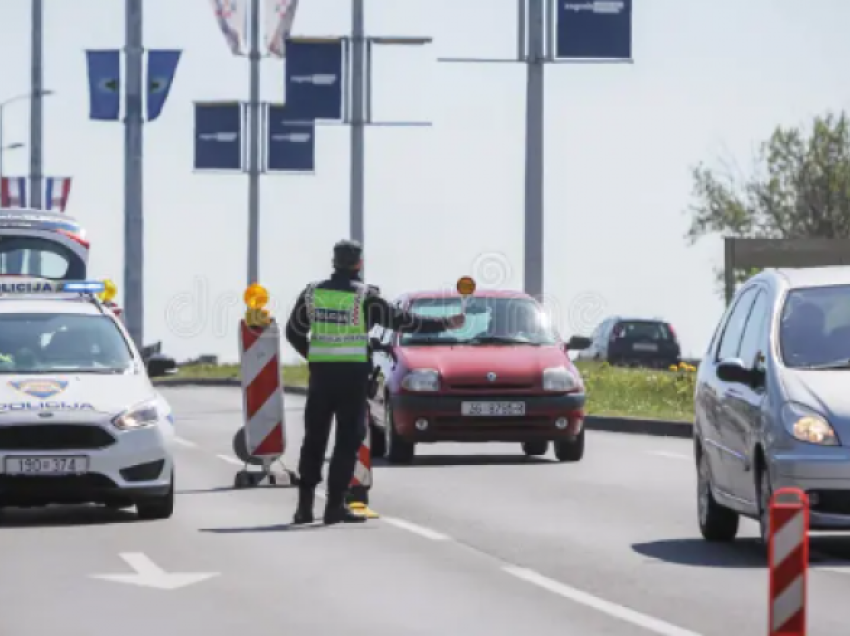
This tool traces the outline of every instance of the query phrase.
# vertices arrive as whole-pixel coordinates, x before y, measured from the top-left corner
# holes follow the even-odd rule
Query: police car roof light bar
[[[68,294],[95,295],[105,290],[105,283],[101,281],[54,281],[38,278],[26,278],[7,282],[0,281],[0,295],[45,295]]]

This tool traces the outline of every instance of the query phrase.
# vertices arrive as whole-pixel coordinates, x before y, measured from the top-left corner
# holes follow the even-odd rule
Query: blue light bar
[[[23,295],[75,293],[84,294],[96,294],[104,291],[106,285],[100,281],[76,281],[68,282],[54,281],[37,278],[19,279],[14,282],[0,282],[0,295]]]

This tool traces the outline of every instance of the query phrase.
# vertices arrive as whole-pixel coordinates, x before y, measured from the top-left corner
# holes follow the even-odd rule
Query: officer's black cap
[[[356,268],[362,258],[362,246],[359,242],[351,240],[342,240],[334,245],[334,254],[333,263],[335,268],[342,269],[351,269]]]

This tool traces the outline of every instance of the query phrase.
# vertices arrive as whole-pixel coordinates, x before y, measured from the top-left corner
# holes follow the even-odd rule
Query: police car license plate
[[[461,408],[463,416],[524,416],[526,406],[524,402],[462,402]]]
[[[11,475],[62,475],[88,473],[89,458],[84,456],[38,456],[36,457],[6,457],[4,467],[4,473]]]

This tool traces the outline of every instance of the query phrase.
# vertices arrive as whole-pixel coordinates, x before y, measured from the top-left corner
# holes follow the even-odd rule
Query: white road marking
[[[242,466],[245,464],[237,458],[232,456],[224,455],[217,455],[218,458],[224,461],[234,465]]]
[[[401,519],[394,518],[382,517],[383,521],[398,528],[402,529],[434,541],[446,541],[450,539],[448,536],[435,531]]]
[[[683,454],[664,451],[651,451],[650,454],[661,457],[672,459],[688,461],[692,459],[690,455]]]
[[[186,447],[192,448],[198,446],[194,442],[175,436],[171,439],[177,444]]]
[[[532,570],[511,566],[506,566],[502,569],[513,576],[577,603],[593,609],[661,636],[701,636],[700,634],[684,629],[592,595],[548,578]]]
[[[166,590],[174,590],[219,576],[219,573],[169,573],[158,566],[148,557],[142,553],[123,553],[118,554],[134,572],[130,574],[120,574],[92,575],[92,578],[116,582],[125,583]]]

